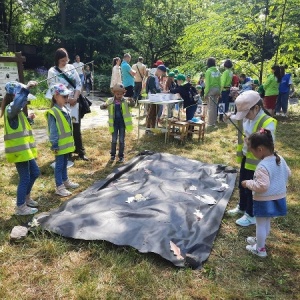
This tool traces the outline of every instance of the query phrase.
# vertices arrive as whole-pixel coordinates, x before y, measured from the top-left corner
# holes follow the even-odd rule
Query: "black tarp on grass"
[[[66,237],[87,240],[105,240],[117,245],[129,245],[144,253],[153,252],[172,262],[176,266],[182,267],[188,265],[197,268],[207,259],[210,253],[226,207],[234,188],[236,173],[231,169],[221,165],[212,165],[165,153],[156,153],[148,155],[141,155],[134,158],[125,165],[116,169],[104,180],[97,182],[85,191],[66,202],[59,208],[47,214],[41,214],[36,217],[42,228]],[[215,200],[216,204],[208,204],[211,200]],[[169,247],[173,243],[173,251]]]

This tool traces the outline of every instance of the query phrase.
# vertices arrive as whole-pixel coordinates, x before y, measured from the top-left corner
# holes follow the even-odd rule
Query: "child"
[[[119,159],[119,164],[124,162],[125,135],[125,130],[129,132],[133,129],[132,123],[132,119],[128,104],[124,97],[126,90],[122,84],[117,84],[113,86],[112,91],[115,97],[107,99],[106,103],[100,106],[101,109],[105,109],[108,108],[109,116],[109,130],[112,135],[111,150],[111,157],[110,161],[112,162],[115,160],[116,152],[117,141],[119,136],[119,151],[118,155]],[[130,106],[134,106],[134,101],[130,102]]]
[[[254,215],[256,218],[256,237],[249,237],[245,240],[250,244],[246,246],[246,249],[252,253],[261,257],[266,257],[267,255],[265,244],[266,239],[270,231],[270,223],[272,217],[283,216],[287,214],[286,199],[286,185],[291,172],[284,159],[275,152],[274,151],[274,145],[272,135],[270,131],[262,128],[259,132],[254,133],[249,136],[248,141],[250,150],[260,161],[255,171],[253,180],[246,180],[242,181],[242,186],[252,191],[253,191],[253,205]]]
[[[85,77],[85,86],[87,94],[88,97],[90,94],[91,89],[92,91],[93,81],[93,75],[91,71],[90,72],[90,67],[88,66],[86,66]]]
[[[239,95],[235,101],[236,107],[236,114],[229,117],[233,120],[237,120],[240,129],[238,132],[237,160],[240,164],[239,189],[239,203],[237,207],[228,211],[228,215],[235,216],[240,214],[244,215],[236,221],[237,225],[245,227],[256,224],[256,220],[253,214],[253,196],[251,191],[243,187],[241,181],[253,179],[254,172],[259,162],[248,148],[247,139],[252,133],[256,132],[261,128],[265,128],[271,131],[273,137],[275,134],[277,121],[266,114],[263,108],[263,104],[258,92],[252,90],[248,90]]]
[[[49,138],[51,145],[51,149],[55,155],[55,172],[56,194],[62,197],[68,196],[72,194],[67,188],[76,188],[80,185],[73,182],[68,179],[67,171],[68,155],[73,152],[75,148],[72,130],[72,121],[69,112],[65,106],[67,102],[69,94],[72,93],[62,83],[56,84],[50,87],[50,91],[52,95],[52,108],[46,112],[46,117],[48,121],[48,126]]]
[[[8,162],[15,163],[15,165],[19,175],[19,182],[17,192],[16,215],[29,215],[34,214],[38,211],[37,207],[38,203],[31,199],[30,193],[34,183],[40,174],[40,171],[36,163],[37,151],[31,127],[23,110],[23,109],[27,103],[27,99],[29,92],[29,88],[37,85],[35,81],[30,81],[27,86],[23,85],[18,82],[8,82],[5,86],[6,94],[2,102],[1,109],[1,118],[4,114],[4,130],[5,154]],[[34,114],[32,114],[28,117],[33,120]]]

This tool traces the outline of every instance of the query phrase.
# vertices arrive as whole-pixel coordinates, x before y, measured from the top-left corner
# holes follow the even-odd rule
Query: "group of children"
[[[248,226],[256,223],[256,237],[247,238],[248,245],[246,249],[261,257],[266,257],[265,241],[270,231],[270,222],[272,217],[286,215],[286,184],[291,172],[283,158],[274,152],[274,141],[276,125],[276,120],[265,113],[260,95],[254,90],[244,92],[235,100],[237,113],[230,118],[242,123],[242,130],[238,139],[238,160],[241,164],[239,184],[240,196],[239,205],[234,209],[227,212],[231,215],[244,214],[236,223],[241,226]],[[23,109],[27,102],[27,97],[29,93],[29,89],[38,83],[30,82],[25,86],[17,82],[10,82],[6,84],[6,94],[2,102],[1,113],[4,117],[4,127],[5,153],[8,161],[15,163],[20,179],[17,191],[17,198],[16,215],[29,215],[37,212],[38,203],[32,199],[30,194],[32,187],[40,172],[36,162],[37,152],[31,128]],[[68,154],[74,152],[74,143],[71,120],[69,113],[65,106],[70,92],[62,83],[50,86],[50,91],[52,95],[52,107],[45,114],[48,121],[49,138],[52,150],[55,156],[55,172],[56,194],[63,196],[71,196],[70,188],[77,188],[79,185],[68,178],[67,169]],[[114,95],[100,108],[109,110],[109,130],[112,135],[111,150],[111,161],[115,161],[117,141],[119,137],[119,150],[118,157],[120,163],[124,161],[125,131],[129,132],[133,129],[131,113],[129,109],[130,103],[124,98],[125,90],[123,84],[115,84],[112,89]],[[176,80],[181,80],[179,75]]]

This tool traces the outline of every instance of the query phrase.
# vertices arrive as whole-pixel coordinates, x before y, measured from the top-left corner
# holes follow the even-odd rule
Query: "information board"
[[[20,54],[22,53],[17,52],[14,57],[0,56],[0,100],[2,100],[5,94],[5,84],[10,81],[18,81],[22,83],[24,83],[23,67],[23,63],[26,59]]]

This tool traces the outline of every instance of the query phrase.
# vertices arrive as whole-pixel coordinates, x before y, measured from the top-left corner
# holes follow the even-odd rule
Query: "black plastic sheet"
[[[59,208],[49,213],[40,214],[36,217],[42,228],[66,237],[87,240],[105,240],[117,245],[130,245],[142,253],[151,252],[156,253],[180,267],[187,266],[199,268],[209,255],[220,225],[224,212],[233,190],[236,178],[235,170],[227,166],[207,164],[179,156],[163,153],[156,153],[148,155],[141,155],[134,158],[125,165],[116,169],[104,180],[97,182],[85,191],[66,202]]]

